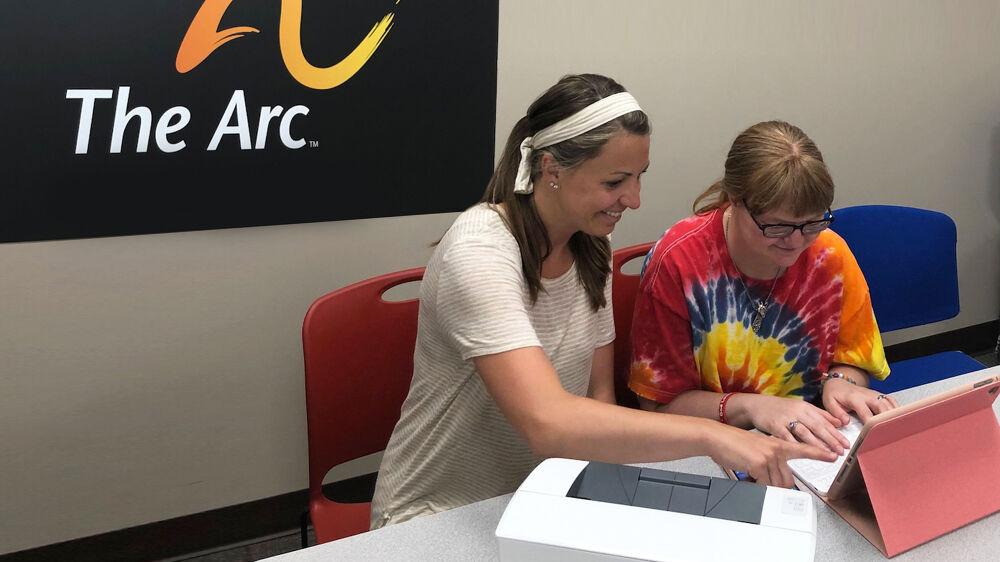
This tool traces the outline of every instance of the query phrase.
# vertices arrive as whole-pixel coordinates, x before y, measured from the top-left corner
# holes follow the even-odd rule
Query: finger
[[[762,462],[758,463],[754,463],[745,469],[748,475],[757,483],[767,485],[770,483],[766,462]]]
[[[845,424],[842,419],[835,416],[829,412],[820,408],[816,408],[817,412],[831,425],[834,427],[840,427]]]
[[[845,449],[850,448],[850,442],[838,429],[842,425],[838,424],[821,423],[819,426],[811,426],[812,431],[826,443],[831,444],[835,444],[840,449],[834,451],[840,454]],[[828,419],[824,417],[821,421],[825,421]]]
[[[827,407],[828,412],[839,420],[845,426],[850,420],[849,414],[836,399],[830,401]]]
[[[837,455],[826,449],[802,443],[790,445],[785,458],[805,458],[830,462],[836,459]]]
[[[896,401],[891,395],[881,394],[882,398],[878,402],[880,406],[880,412],[887,411],[898,407],[898,403]]]
[[[839,456],[849,445],[847,439],[834,427],[825,422],[825,420],[818,420],[815,424],[811,425],[809,429],[816,440],[816,445],[821,446],[830,450]],[[812,442],[804,440],[806,442]]]
[[[853,409],[855,413],[861,421],[863,423],[867,422],[867,420],[873,416],[872,410],[868,406],[867,402],[863,400],[856,400],[853,404]]]
[[[799,423],[792,432],[801,442],[818,447],[828,449],[835,453],[839,454],[842,448],[834,441],[830,442],[818,437],[820,430],[807,426],[803,423]]]
[[[789,488],[793,487],[794,483],[794,480],[792,472],[786,461],[779,459],[778,463],[778,469],[780,473],[782,480],[782,487]]]
[[[776,437],[791,443],[798,443],[798,440],[794,434],[785,427],[783,427],[776,432],[771,434],[774,437]]]
[[[833,449],[838,456],[843,454],[847,450],[849,449],[851,445],[849,440],[836,429],[826,431],[828,432],[822,437],[826,443],[830,443],[832,441],[836,443],[836,449]]]
[[[884,395],[880,395],[867,401],[867,404],[874,414],[878,414],[892,409],[891,405],[888,401],[888,397]]]
[[[784,480],[783,476],[779,467],[781,463],[773,460],[768,465],[768,469],[769,479],[772,486],[788,487]]]
[[[749,473],[751,477],[753,477],[756,483],[761,484],[766,486],[771,484],[771,481],[769,477],[766,469],[762,471],[758,471],[759,474]]]

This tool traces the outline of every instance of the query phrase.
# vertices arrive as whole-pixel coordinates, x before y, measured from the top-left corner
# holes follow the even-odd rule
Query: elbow
[[[645,398],[637,395],[639,409],[646,411],[653,412],[676,413],[671,406],[677,401],[673,400],[667,403],[663,403]]]
[[[531,424],[522,431],[522,433],[530,449],[534,455],[544,458],[559,456],[556,450],[556,444],[560,441],[552,427],[550,422],[544,421],[539,421]]]
[[[566,443],[571,442],[571,438],[567,433],[566,427],[569,425],[565,417],[558,414],[559,409],[551,408],[544,412],[534,417],[522,428],[521,432],[533,454],[539,457],[546,458],[566,456]]]

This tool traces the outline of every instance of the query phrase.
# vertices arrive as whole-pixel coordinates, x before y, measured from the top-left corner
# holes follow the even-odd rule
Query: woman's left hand
[[[863,423],[876,414],[898,407],[896,401],[890,396],[865,387],[852,384],[842,379],[835,378],[825,381],[822,393],[822,399],[824,407],[828,412],[839,419],[845,424],[849,423],[849,412],[854,412]]]

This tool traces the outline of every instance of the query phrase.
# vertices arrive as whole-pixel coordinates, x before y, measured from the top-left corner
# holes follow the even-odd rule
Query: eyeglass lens
[[[768,237],[784,237],[789,235],[797,229],[795,225],[764,225],[764,235]],[[832,221],[830,220],[820,220],[801,225],[802,234],[814,234],[822,231],[828,228]]]

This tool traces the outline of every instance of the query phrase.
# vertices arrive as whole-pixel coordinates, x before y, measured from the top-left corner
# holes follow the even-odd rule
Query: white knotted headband
[[[530,194],[534,190],[531,178],[531,156],[533,151],[565,141],[602,125],[622,115],[635,111],[642,110],[632,95],[626,92],[622,92],[604,98],[584,108],[576,113],[545,128],[535,134],[524,139],[520,146],[521,158],[515,183],[514,194]]]

